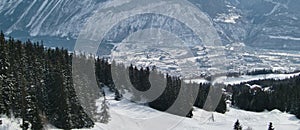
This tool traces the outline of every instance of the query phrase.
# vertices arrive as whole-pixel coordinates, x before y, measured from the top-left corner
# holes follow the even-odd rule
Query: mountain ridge
[[[251,1],[243,0],[237,0],[233,1],[225,0],[212,0],[208,1],[202,0],[188,0],[193,4],[200,8],[199,9],[207,14],[217,29],[222,39],[224,44],[229,44],[238,42],[242,42],[249,46],[270,49],[300,50],[300,29],[299,10],[296,5],[300,5],[300,2],[296,0],[282,1],[284,0],[255,0]],[[59,0],[48,1],[48,0],[42,2],[35,0],[27,1],[19,0],[15,2],[9,1],[0,1],[0,27],[5,33],[21,39],[49,40],[58,39],[51,44],[45,42],[50,46],[66,46],[71,49],[87,19],[91,17],[93,13],[99,9],[106,0],[94,0],[90,1],[86,0],[81,1]],[[73,45],[64,45],[65,42]]]

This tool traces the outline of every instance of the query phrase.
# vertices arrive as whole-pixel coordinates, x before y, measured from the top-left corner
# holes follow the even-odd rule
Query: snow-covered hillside
[[[278,110],[259,112],[260,113],[246,111],[235,108],[228,105],[228,109],[226,113],[222,114],[214,112],[209,112],[198,108],[194,108],[193,114],[193,118],[186,118],[158,111],[147,106],[139,104],[137,104],[126,99],[119,101],[114,100],[114,93],[109,92],[108,89],[105,89],[106,94],[106,98],[108,102],[109,108],[110,120],[108,124],[103,124],[96,121],[94,128],[86,129],[85,130],[151,130],[155,129],[158,130],[167,130],[165,129],[174,130],[216,130],[233,129],[233,126],[237,119],[239,120],[243,128],[244,129],[248,128],[252,128],[252,130],[263,130],[268,128],[268,124],[272,122],[274,127],[279,130],[300,130],[300,120],[293,115],[286,113],[281,112]],[[3,124],[0,126],[0,130],[16,130],[20,129],[21,119],[9,119],[3,116],[1,118]],[[98,111],[100,111],[103,98],[97,100],[98,107]],[[51,130],[56,130],[58,129],[51,125],[46,125],[45,128]]]
[[[300,17],[298,5],[300,4],[298,0],[290,0],[286,1],[278,0],[223,0],[212,0],[208,1],[188,0],[193,4],[197,6],[201,11],[205,12],[214,23],[224,43],[242,42],[255,47],[279,49],[300,49],[299,40],[300,36],[299,27],[299,19]],[[33,0],[2,0],[0,3],[0,29],[13,36],[25,39],[29,38],[34,39],[44,39],[63,38],[64,40],[71,39],[76,39],[86,21],[91,17],[93,13],[102,7],[103,2],[108,0],[84,0],[80,1],[64,0],[47,0],[43,1]],[[62,46],[66,41],[59,40],[49,45],[56,46]]]
[[[29,39],[37,41],[44,41],[44,45],[52,47],[63,47],[72,50],[74,46],[77,37],[83,26],[86,22],[88,18],[92,15],[94,11],[98,9],[105,0],[85,0],[81,1],[65,0],[42,0],[44,1],[36,0],[0,0],[0,30],[2,30],[7,34],[21,40],[25,40]]]
[[[94,1],[86,0],[82,1],[62,0],[47,0],[43,1],[33,0],[4,0],[0,1],[1,25],[1,29],[5,30],[5,32],[9,34],[16,31],[20,31],[26,34],[27,32],[31,36],[58,36],[67,37],[69,36],[74,38],[80,32],[81,28],[93,11],[99,8],[100,2],[103,2],[105,0],[92,0]]]
[[[196,108],[193,113],[194,115],[193,119],[185,118],[169,114],[152,109],[146,106],[136,104],[129,101],[125,99],[121,101],[117,101],[113,100],[113,94],[108,94],[107,96],[110,106],[111,121],[107,124],[96,123],[95,127],[91,129],[96,130],[102,129],[109,130],[121,129],[140,130],[153,130],[151,129],[163,130],[167,129],[174,130],[216,130],[233,129],[233,126],[236,120],[239,119],[244,129],[249,127],[255,130],[260,130],[267,129],[269,122],[273,123],[275,128],[279,130],[285,130],[283,129],[294,130],[300,130],[300,120],[293,115],[287,113],[283,113],[277,110],[261,112],[262,113],[249,112],[230,107],[225,114],[221,114],[213,112],[209,112]]]
[[[250,76],[249,75],[245,75],[237,77],[219,77],[221,78],[217,79],[217,82],[223,83],[227,85],[229,84],[232,85],[239,84],[245,82],[253,81],[258,80],[271,79],[278,80],[282,80],[291,78],[295,76],[299,76],[300,74],[300,73],[295,73],[291,74],[266,74]]]
[[[214,21],[224,41],[229,43],[236,42],[241,42],[245,43],[250,46],[263,48],[282,49],[288,49],[299,50],[299,40],[300,35],[299,30],[299,8],[295,6],[300,4],[298,0],[232,0],[213,0],[207,1],[189,0],[200,7],[203,11],[207,12]]]
[[[243,75],[236,77],[232,77],[222,76],[215,79],[215,82],[220,83],[222,83],[226,85],[234,85],[247,82],[259,80],[272,79],[277,80],[281,80],[288,79],[293,77],[298,76],[300,75],[300,73],[293,73],[291,74],[270,74],[252,75]],[[203,78],[199,78],[197,79],[189,79],[184,81],[188,83],[190,83],[189,82],[201,84],[199,83],[209,83],[209,81]]]

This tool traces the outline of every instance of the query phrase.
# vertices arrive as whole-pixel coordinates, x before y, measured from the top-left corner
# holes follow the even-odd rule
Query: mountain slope
[[[111,121],[107,124],[96,123],[95,127],[93,129],[97,130],[102,129],[108,130],[121,129],[139,130],[141,129],[145,130],[160,129],[183,130],[181,129],[191,130],[189,129],[202,130],[208,129],[211,130],[215,130],[232,129],[235,121],[239,119],[244,129],[250,127],[257,130],[267,129],[269,122],[273,122],[275,129],[286,129],[297,130],[300,126],[299,119],[292,115],[275,110],[268,112],[254,113],[256,112],[249,112],[230,107],[229,106],[229,111],[224,114],[217,113],[213,112],[208,112],[197,108],[193,111],[194,115],[193,119],[185,118],[165,113],[152,109],[146,106],[136,104],[129,101],[125,99],[119,102],[114,100],[114,94],[110,92],[107,96],[110,106]],[[211,119],[213,114],[214,121]],[[99,100],[99,104],[101,104],[101,100]]]
[[[223,39],[224,43],[241,42],[251,46],[276,49],[300,49],[300,19],[300,9],[296,6],[300,4],[299,0],[290,0],[286,1],[280,0],[254,0],[250,1],[246,0],[212,0],[208,1],[204,0],[188,0],[197,6],[211,18]],[[17,0],[15,1],[0,1],[0,28],[8,34],[25,39],[29,38],[42,39],[57,39],[62,40],[76,39],[82,27],[87,20],[97,9],[101,8],[101,4],[107,0],[85,0],[81,1],[61,0],[44,1],[32,0],[28,1],[22,0]],[[59,41],[57,45],[64,45],[64,41]],[[50,44],[51,46],[55,46],[57,44]]]
[[[22,32],[31,36],[63,36],[61,37],[68,36],[75,37],[78,33],[88,17],[92,14],[93,11],[99,7],[101,0],[93,1],[87,1],[87,0],[79,2],[80,1],[62,0],[50,0],[40,1],[36,0],[26,1],[18,0],[17,2],[7,1],[0,1],[1,21],[1,28],[5,30],[8,33],[13,33],[14,31],[18,31]]]
[[[19,39],[24,40],[30,39],[47,41],[45,44],[49,46],[63,46],[72,49],[73,45],[74,47],[75,40],[83,25],[96,9],[100,7],[101,2],[106,0],[86,0],[82,1],[64,0],[47,0],[43,1],[35,0],[16,0],[12,1],[2,0],[0,3],[0,29],[9,34]]]
[[[227,0],[215,0],[207,1],[203,0],[197,1],[198,0],[193,0],[193,2],[200,7],[203,11],[207,12],[212,19],[214,19],[215,23],[222,35],[225,41],[229,42],[228,43],[236,41],[245,43],[247,45],[258,47],[276,49],[294,49],[299,50],[300,40],[299,42],[300,32],[300,19],[299,21],[300,15],[300,9],[295,6],[300,4],[298,0],[290,0],[286,1],[280,0],[234,0],[235,1]]]

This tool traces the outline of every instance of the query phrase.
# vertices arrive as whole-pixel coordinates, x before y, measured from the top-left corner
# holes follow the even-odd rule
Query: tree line
[[[237,85],[229,86],[227,87],[232,89],[232,104],[242,109],[250,111],[263,112],[261,111],[267,110],[271,111],[272,110],[277,109],[283,112],[288,112],[296,115],[296,117],[300,119],[300,75],[291,78],[282,80],[268,79],[254,81],[243,83]],[[250,85],[254,85],[257,84],[261,86],[256,88],[251,88]]]
[[[102,83],[109,87],[111,91],[115,92],[115,99],[118,99],[122,97],[122,95],[128,92],[132,94],[130,100],[138,102],[143,101],[144,105],[147,105],[152,108],[162,111],[166,111],[181,116],[192,117],[192,107],[195,106],[200,108],[204,108],[204,105],[207,100],[211,98],[208,94],[210,92],[214,94],[222,94],[220,101],[216,105],[215,111],[222,113],[225,113],[227,109],[225,101],[225,95],[222,91],[222,87],[215,87],[208,83],[203,83],[199,84],[193,83],[188,83],[184,82],[181,78],[161,73],[155,67],[151,68],[148,67],[144,68],[143,67],[139,68],[133,65],[127,66],[121,63],[117,63],[114,61],[110,64],[107,59],[96,58],[96,67],[97,80]],[[159,87],[164,89],[156,93],[162,92],[155,100],[150,100],[148,96],[138,93],[148,91],[152,87]],[[167,111],[176,101],[180,97],[186,101],[176,104],[178,108],[178,111]],[[188,109],[191,111],[186,115],[181,115],[180,112]],[[188,89],[197,87],[199,91],[192,91],[193,89]],[[192,94],[197,96],[191,96]],[[195,98],[195,100],[192,99]]]

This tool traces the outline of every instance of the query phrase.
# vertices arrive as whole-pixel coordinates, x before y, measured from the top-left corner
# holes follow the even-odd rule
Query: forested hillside
[[[86,128],[93,127],[95,121],[106,123],[108,120],[102,117],[108,117],[107,113],[98,113],[95,100],[105,95],[103,87],[108,86],[112,92],[115,92],[115,100],[121,100],[125,91],[129,92],[133,94],[132,101],[137,101],[142,98],[130,89],[128,83],[131,83],[138,91],[147,91],[151,86],[149,79],[150,72],[157,76],[157,80],[161,80],[165,79],[167,82],[161,86],[166,85],[166,88],[158,99],[148,102],[144,104],[161,111],[166,111],[175,101],[178,97],[181,89],[185,91],[187,87],[199,87],[200,91],[197,94],[196,103],[189,99],[185,104],[180,104],[178,109],[189,108],[190,112],[186,115],[181,115],[177,113],[170,113],[182,116],[192,117],[192,106],[203,108],[205,101],[208,97],[208,93],[210,89],[211,84],[195,84],[182,82],[180,78],[160,73],[156,69],[144,68],[137,68],[132,65],[129,67],[113,62],[110,64],[107,59],[102,59],[91,56],[89,57],[83,54],[76,55],[67,51],[68,50],[58,48],[54,49],[46,48],[40,43],[33,43],[29,40],[24,43],[18,40],[12,38],[6,39],[1,32],[0,39],[0,62],[1,65],[0,70],[0,113],[4,114],[8,116],[23,119],[22,126],[25,129],[32,125],[32,129],[42,129],[44,125],[51,124],[56,127],[64,129],[79,128]],[[112,67],[119,67],[119,70],[126,70],[129,75],[129,80],[122,82],[114,83],[112,78]],[[222,113],[226,112],[225,96],[223,96],[215,111]],[[93,84],[88,74],[95,72],[97,80],[97,84]],[[84,66],[91,65],[95,66],[95,70],[89,70]],[[72,68],[72,62],[78,65],[80,69]],[[221,92],[221,88],[215,88],[216,92]],[[188,97],[188,94],[184,93],[180,96]],[[123,74],[119,72],[114,72],[113,74]],[[122,79],[122,75],[117,76]]]
[[[283,112],[287,112],[296,115],[300,119],[300,75],[293,77],[289,79],[280,80],[270,79],[260,80],[243,83],[236,85],[232,86],[228,86],[228,90],[232,90],[233,93],[232,98],[232,103],[233,105],[245,110],[252,111],[261,112],[265,110],[272,110],[277,109]]]
[[[1,76],[0,85],[0,112],[10,117],[23,118],[24,130],[30,122],[32,129],[38,130],[43,128],[43,125],[49,123],[59,128],[67,129],[72,128],[92,127],[94,123],[83,110],[79,103],[72,83],[71,66],[72,57],[67,50],[61,49],[45,49],[44,46],[38,43],[33,43],[29,41],[22,43],[21,41],[17,41],[12,38],[5,40],[3,33],[1,33],[0,40],[0,65],[1,63],[0,72]]]
[[[164,88],[164,84],[165,88],[160,96],[156,99],[152,101],[146,102],[146,104],[153,108],[161,111],[165,111],[172,106],[178,97],[181,96],[186,100],[185,103],[177,104],[178,110],[177,112],[169,112],[172,114],[189,117],[192,117],[192,112],[192,107],[195,106],[200,108],[204,108],[205,101],[214,97],[210,97],[215,94],[220,94],[222,95],[220,101],[214,106],[207,106],[208,108],[213,107],[217,107],[213,110],[220,113],[225,113],[226,111],[225,94],[222,94],[222,87],[220,86],[213,86],[209,83],[203,83],[199,84],[193,83],[187,83],[183,82],[181,78],[173,76],[167,74],[165,75],[154,68],[150,69],[149,67],[143,68],[138,68],[132,65],[126,68],[123,64],[117,64],[116,62],[112,62],[112,64],[107,63],[107,60],[103,59],[96,59],[96,72],[99,82],[103,83],[109,87],[111,91],[115,92],[116,98],[118,100],[125,91],[132,94],[131,100],[136,102],[148,100],[147,96],[139,94],[130,87],[128,87],[132,85],[137,90],[142,92],[147,91],[152,87],[158,87]],[[187,115],[181,115],[182,113],[181,109],[187,109],[191,110]],[[113,83],[112,75],[118,75],[114,77],[117,82]],[[150,77],[150,73],[152,73],[151,78],[154,83],[151,84],[149,80]],[[124,78],[127,76],[121,74],[129,74],[128,79]],[[196,93],[196,97],[192,97],[192,93]],[[198,89],[188,89],[190,88],[194,88],[198,86]],[[197,90],[191,93],[190,91],[192,90]],[[209,92],[213,93],[209,96],[208,94]],[[194,102],[192,98],[197,98]],[[119,70],[116,72],[112,70]],[[117,69],[111,69],[113,68],[119,68]],[[163,80],[165,80],[165,85],[163,81]]]

